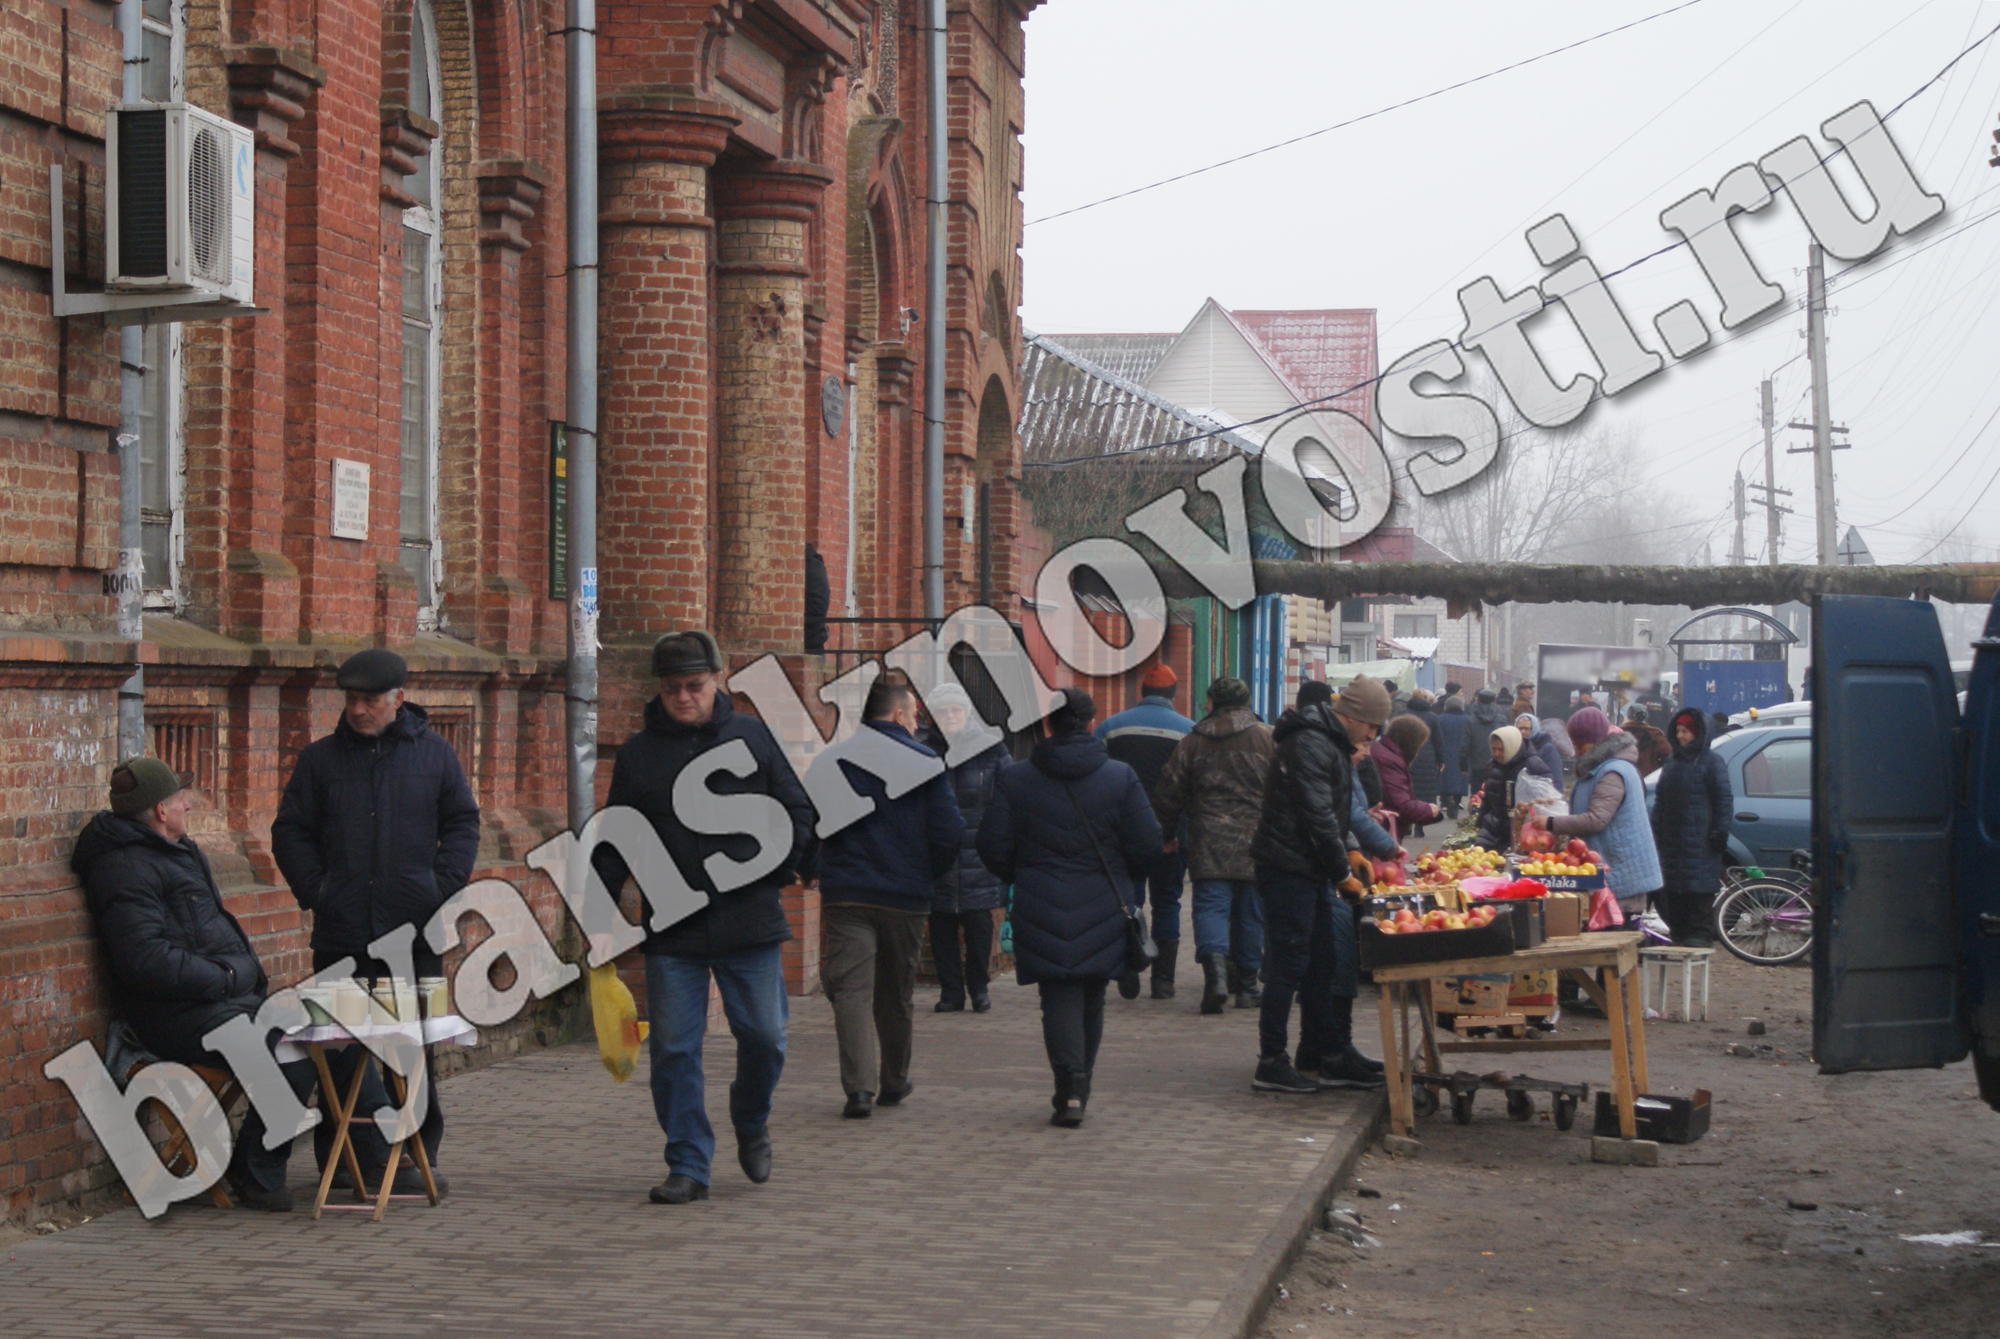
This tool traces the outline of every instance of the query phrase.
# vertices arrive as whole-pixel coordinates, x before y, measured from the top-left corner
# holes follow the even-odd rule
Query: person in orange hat
[[[1142,697],[1138,704],[1101,722],[1093,733],[1104,742],[1111,758],[1132,766],[1157,814],[1159,807],[1156,792],[1167,763],[1178,743],[1194,729],[1194,722],[1177,711],[1173,704],[1179,682],[1175,673],[1165,662],[1154,663],[1141,674]],[[1180,934],[1180,905],[1187,867],[1178,832],[1165,832],[1166,847],[1147,873],[1152,914],[1152,933],[1160,953],[1151,971],[1151,998],[1173,999],[1175,970]],[[1130,973],[1118,977],[1120,994],[1127,999],[1137,998],[1140,986],[1138,974]]]

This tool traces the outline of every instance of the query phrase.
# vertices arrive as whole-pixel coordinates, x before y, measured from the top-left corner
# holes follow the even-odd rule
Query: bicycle
[[[1814,934],[1809,874],[1799,869],[1768,871],[1754,865],[1725,870],[1723,891],[1715,903],[1715,931],[1721,943],[1736,957],[1755,965],[1775,966],[1796,962],[1810,951]]]

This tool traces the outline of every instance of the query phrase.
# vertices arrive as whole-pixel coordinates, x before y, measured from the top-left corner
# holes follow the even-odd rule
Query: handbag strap
[[[1063,784],[1065,791],[1077,813],[1115,896],[1119,899],[1122,910],[1129,919],[1134,913],[1134,908],[1119,891],[1119,882],[1088,813],[1084,808],[1069,782],[1065,780]]]

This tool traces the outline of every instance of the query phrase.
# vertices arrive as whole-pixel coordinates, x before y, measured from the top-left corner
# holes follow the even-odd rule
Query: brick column
[[[237,639],[257,643],[295,640],[299,626],[300,586],[298,570],[285,554],[287,364],[288,170],[302,150],[289,136],[327,74],[301,52],[268,43],[224,47],[232,114],[255,132],[257,264],[252,284],[256,301],[272,314],[227,323],[228,368],[204,368],[200,387],[190,375],[187,427],[187,554],[194,617]]]
[[[799,654],[803,638],[803,570],[807,515],[808,444],[818,441],[818,429],[805,421],[805,291],[808,229],[834,171],[812,162],[777,161],[716,172],[718,230],[716,372],[718,391],[716,622],[718,635],[732,654],[743,658],[767,651]]]
[[[613,743],[638,726],[644,700],[653,690],[645,655],[653,639],[670,628],[709,624],[710,245],[714,224],[708,213],[707,173],[737,120],[729,108],[699,99],[635,91],[605,99],[600,112],[600,411],[598,533],[603,674],[599,737]]]
[[[478,166],[480,197],[480,436],[479,483],[474,500],[446,508],[448,587],[476,583],[478,641],[489,649],[519,655],[530,650],[536,585],[546,594],[546,574],[533,560],[543,547],[519,533],[534,510],[526,505],[527,489],[539,492],[546,474],[545,456],[534,450],[547,441],[546,431],[523,433],[524,379],[521,258],[532,242],[525,229],[533,220],[548,174],[537,164],[523,159],[485,161]],[[452,542],[477,533],[476,563],[455,558]]]

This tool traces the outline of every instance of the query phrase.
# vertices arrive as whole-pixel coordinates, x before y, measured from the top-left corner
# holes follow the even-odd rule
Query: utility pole
[[[1733,491],[1733,510],[1734,528],[1730,561],[1731,565],[1744,565],[1747,560],[1745,541],[1745,523],[1747,515],[1745,481],[1739,468],[1735,473]]]
[[[1812,418],[1817,550],[1818,563],[1823,566],[1834,563],[1838,541],[1835,508],[1829,393],[1827,381],[1825,312],[1826,302],[1823,251],[1817,242],[1810,244],[1808,276],[1808,349],[1812,380]]]
[[[1760,384],[1761,421],[1764,440],[1764,481],[1761,485],[1753,483],[1747,486],[1752,491],[1763,491],[1767,525],[1767,566],[1777,566],[1780,562],[1780,513],[1790,513],[1790,508],[1780,505],[1777,500],[1780,495],[1790,496],[1790,490],[1775,487],[1773,442],[1774,422],[1774,400],[1773,383],[1768,378]]]

